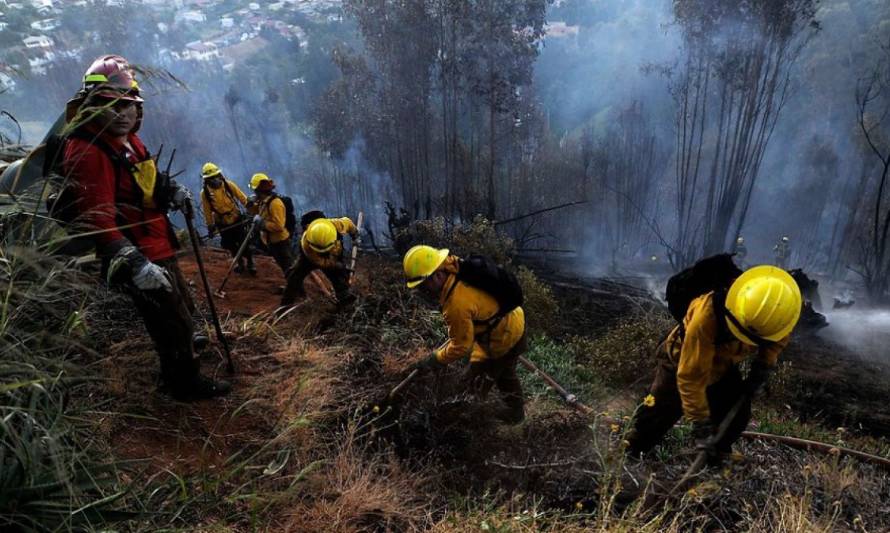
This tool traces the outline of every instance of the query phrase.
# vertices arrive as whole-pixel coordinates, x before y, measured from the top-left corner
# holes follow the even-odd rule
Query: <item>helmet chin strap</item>
[[[747,328],[737,319],[729,309],[724,308],[724,311],[727,318],[740,332],[755,343],[759,347],[763,348],[773,344],[773,341],[765,339],[752,332]]]

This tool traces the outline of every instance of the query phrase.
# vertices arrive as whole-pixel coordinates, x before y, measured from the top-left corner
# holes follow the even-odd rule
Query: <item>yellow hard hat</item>
[[[269,181],[270,183],[274,183],[266,174],[262,173],[257,173],[252,176],[249,184],[251,189],[257,189],[263,181]]]
[[[208,162],[203,165],[201,173],[203,179],[209,179],[219,175],[221,172],[220,168],[215,164],[211,162]]]
[[[306,228],[306,240],[310,247],[317,252],[322,253],[327,252],[334,247],[338,234],[337,230],[333,223],[328,219],[316,219]]]
[[[426,245],[417,245],[408,250],[403,259],[403,266],[407,281],[407,288],[413,288],[417,286],[438,269],[449,255],[449,249],[439,249]]]
[[[792,277],[785,270],[769,265],[763,265],[751,268],[738,277],[731,286],[726,296],[726,308],[744,329],[762,339],[770,341],[779,341],[791,333],[798,321],[802,307],[802,297],[799,287]],[[746,344],[757,345],[756,339],[749,338],[727,317],[727,323],[732,334]]]

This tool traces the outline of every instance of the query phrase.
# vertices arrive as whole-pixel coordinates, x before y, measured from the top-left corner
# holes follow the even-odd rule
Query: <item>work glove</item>
[[[744,389],[747,395],[752,399],[762,396],[766,390],[769,378],[772,373],[773,368],[761,361],[753,361],[747,378],[744,382]]]
[[[131,274],[131,280],[136,287],[141,290],[153,290],[162,289],[168,292],[172,292],[172,287],[166,269],[149,261],[134,245],[125,245],[118,250],[112,258],[109,268],[108,276],[110,280],[121,268],[127,268]]]
[[[216,235],[217,231],[217,226],[214,224],[212,224],[207,227],[208,231],[208,238],[212,238]]]
[[[692,435],[695,445],[695,449],[699,452],[705,452],[712,456],[715,452],[715,444],[714,439],[715,433],[715,429],[712,423],[708,420],[702,421],[694,421],[692,424]]]
[[[447,366],[437,360],[436,353],[432,353],[431,355],[413,364],[410,368],[411,371],[418,370],[422,373],[430,371],[437,371]]]
[[[171,185],[170,204],[174,209],[182,211],[185,213],[186,204],[191,201],[192,197],[188,188],[171,180]]]
[[[254,215],[252,219],[252,223],[253,227],[258,228],[262,228],[263,226],[263,218],[259,215]]]

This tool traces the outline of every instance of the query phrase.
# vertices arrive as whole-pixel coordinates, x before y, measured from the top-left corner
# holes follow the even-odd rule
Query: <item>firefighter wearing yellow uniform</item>
[[[254,214],[254,224],[259,225],[261,240],[286,277],[293,263],[293,258],[290,247],[291,237],[286,227],[286,208],[283,200],[274,193],[275,183],[266,174],[258,173],[253,175],[250,181],[250,187],[257,197],[251,209]]]
[[[496,416],[508,423],[520,423],[524,418],[523,391],[516,372],[517,359],[527,350],[524,310],[518,306],[498,320],[499,308],[498,303],[493,296],[458,279],[460,260],[446,249],[439,250],[429,246],[419,245],[409,250],[404,257],[403,264],[409,288],[419,287],[430,296],[438,298],[448,330],[449,342],[414,367],[423,370],[440,368],[468,356],[470,360],[467,376],[470,386],[483,399],[494,385],[498,387],[508,408]]]
[[[321,270],[330,280],[335,292],[339,306],[344,306],[354,302],[355,296],[350,293],[349,281],[350,273],[344,261],[342,238],[347,234],[354,240],[358,235],[358,231],[352,220],[347,217],[340,218],[317,218],[305,227],[300,242],[300,253],[289,275],[281,304],[283,306],[293,305],[297,299],[305,296],[303,285],[305,278],[315,269]]]
[[[709,292],[693,300],[689,305],[682,325],[678,325],[670,334],[659,357],[659,364],[649,394],[637,413],[634,428],[628,436],[629,454],[636,455],[650,451],[682,416],[692,423],[697,447],[717,461],[731,451],[731,445],[745,429],[751,416],[751,399],[763,389],[800,316],[802,300],[798,286],[786,271],[770,266],[759,266],[748,270],[736,279],[726,293]],[[714,443],[715,430],[740,398],[745,399],[723,438]],[[743,380],[737,364],[751,357],[751,370],[747,379]]]
[[[248,198],[233,181],[227,179],[216,164],[209,162],[202,167],[202,177],[203,185],[200,197],[202,208],[210,239],[219,231],[222,247],[230,252],[234,259],[249,230],[249,223],[242,208],[246,208],[248,204]],[[251,274],[256,274],[252,251],[249,243],[235,268],[236,272],[240,273],[246,269]]]

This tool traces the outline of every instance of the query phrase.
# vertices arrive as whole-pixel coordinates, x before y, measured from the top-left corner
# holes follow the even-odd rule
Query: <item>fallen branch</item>
[[[576,201],[542,209],[536,211],[508,219],[493,222],[493,225],[496,226],[517,221],[544,213],[577,205],[589,203],[585,200],[583,201]]]
[[[773,441],[791,447],[808,451],[817,451],[833,455],[848,456],[883,467],[890,470],[890,459],[853,449],[833,445],[826,443],[793,437],[757,432],[745,431],[741,436],[753,440]]]
[[[517,253],[530,252],[535,252],[558,253],[577,253],[577,250],[571,249],[547,248],[521,248],[517,250],[516,249]]]
[[[815,451],[827,454],[852,457],[890,470],[890,459],[861,451],[817,441],[781,435],[750,431],[745,431],[740,436],[750,440],[758,440],[774,442],[805,451]],[[604,416],[598,418],[606,423],[624,425],[625,421],[616,418]],[[579,408],[580,413],[590,413]]]
[[[556,468],[576,465],[579,461],[579,459],[574,459],[570,461],[545,463],[536,463],[524,465],[505,464],[497,461],[488,460],[484,461],[486,465],[491,465],[510,470],[526,470],[540,468]]]

